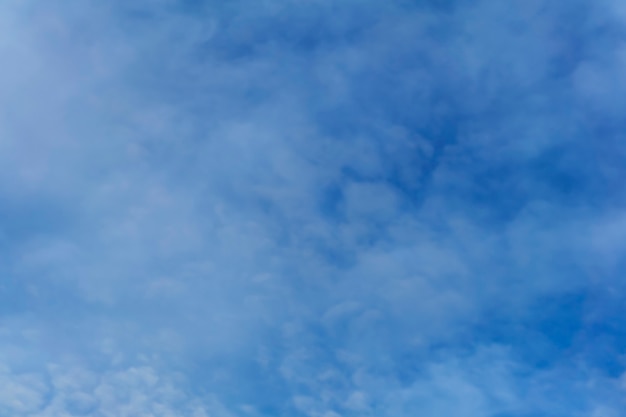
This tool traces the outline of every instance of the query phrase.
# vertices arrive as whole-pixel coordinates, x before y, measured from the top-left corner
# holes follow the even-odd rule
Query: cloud
[[[623,408],[623,306],[622,264],[624,148],[621,144],[624,36],[619,2],[432,2],[348,2],[270,0],[255,2],[166,1],[152,2],[4,2],[0,12],[0,210],[0,351],[5,352],[0,375],[0,415],[308,415],[313,416],[442,414],[476,416],[570,415],[613,416]]]
[[[2,384],[3,397],[0,401],[0,410],[7,415],[24,416],[77,416],[86,415],[109,416],[168,416],[183,415],[193,417],[203,417],[208,415],[229,416],[227,412],[221,410],[219,404],[214,402],[209,414],[207,407],[196,399],[188,398],[185,393],[175,387],[175,382],[156,374],[154,369],[147,367],[135,367],[99,373],[79,368],[68,368],[50,363],[44,377],[36,374],[21,374],[4,371]]]

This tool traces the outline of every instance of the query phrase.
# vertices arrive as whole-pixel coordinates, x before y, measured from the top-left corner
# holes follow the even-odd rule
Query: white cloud
[[[6,2],[0,8],[0,166],[0,216],[8,218],[0,230],[2,249],[1,311],[7,324],[0,345],[11,356],[0,375],[0,405],[17,416],[229,415],[235,409],[252,415],[301,413],[318,416],[369,413],[476,415],[539,410],[543,404],[575,416],[584,410],[601,415],[612,408],[558,407],[548,398],[554,384],[563,384],[562,393],[579,393],[589,374],[564,375],[574,364],[546,371],[532,369],[513,353],[490,350],[490,335],[471,333],[494,318],[532,327],[530,307],[547,298],[586,291],[590,283],[580,271],[601,270],[607,277],[590,285],[617,281],[623,222],[619,208],[607,210],[601,184],[621,178],[623,153],[613,136],[606,149],[589,145],[598,118],[619,124],[623,42],[601,35],[595,47],[591,39],[598,27],[614,24],[605,3],[550,4],[546,1],[461,4],[439,9],[433,5],[269,1],[258,3],[201,4],[190,14],[180,1],[126,4]],[[523,405],[525,389],[537,404]],[[603,399],[598,390],[579,395]],[[518,377],[517,366],[531,376]]]
[[[159,374],[155,369],[147,366],[113,369],[97,371],[79,367],[70,363],[64,364],[48,364],[46,373],[21,373],[7,368],[3,370],[1,379],[2,393],[0,400],[0,410],[3,414],[14,416],[102,416],[150,416],[169,417],[176,416],[205,417],[209,415],[224,417],[231,415],[215,400],[210,401],[191,396],[178,387],[181,377]]]

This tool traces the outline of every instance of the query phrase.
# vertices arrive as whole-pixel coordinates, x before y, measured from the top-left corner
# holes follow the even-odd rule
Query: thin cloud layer
[[[6,2],[0,6],[0,346],[0,416],[337,416],[376,415],[529,416],[534,415],[614,417],[624,410],[624,306],[623,264],[625,151],[623,143],[625,14],[620,2],[579,0],[560,4],[543,1],[472,2],[266,1],[50,2]]]

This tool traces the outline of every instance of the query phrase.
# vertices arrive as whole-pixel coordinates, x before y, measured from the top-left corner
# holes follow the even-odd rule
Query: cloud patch
[[[0,145],[0,348],[0,413],[12,415],[309,416],[442,414],[465,416],[524,416],[531,415],[618,416],[623,406],[624,343],[622,257],[624,147],[621,102],[624,34],[618,1],[524,2],[346,2],[273,0],[256,2],[169,1],[124,3],[8,1],[0,7]]]

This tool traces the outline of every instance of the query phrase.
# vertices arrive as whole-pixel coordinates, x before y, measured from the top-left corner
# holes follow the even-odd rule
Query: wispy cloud
[[[258,1],[58,2],[3,2],[0,13],[0,416],[88,416],[390,415],[527,416],[531,415],[620,416],[624,407],[624,310],[623,259],[624,96],[624,9],[619,1],[405,2]]]

